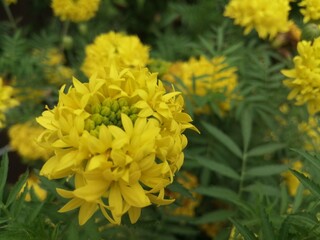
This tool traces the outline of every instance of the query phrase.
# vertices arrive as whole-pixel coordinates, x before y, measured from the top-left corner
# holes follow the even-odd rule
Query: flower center
[[[91,109],[91,115],[85,122],[85,129],[92,135],[98,137],[99,135],[99,129],[101,125],[115,125],[122,128],[121,113],[125,114],[132,120],[133,124],[137,118],[137,116],[139,109],[129,105],[128,101],[125,98],[115,99],[106,98],[102,103],[93,105]]]

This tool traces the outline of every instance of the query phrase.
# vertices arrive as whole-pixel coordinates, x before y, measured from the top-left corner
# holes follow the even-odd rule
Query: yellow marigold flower
[[[320,2],[317,0],[302,0],[299,4],[300,8],[301,7],[300,11],[304,17],[303,20],[304,23],[308,22],[312,20],[319,20],[320,18]]]
[[[210,60],[203,56],[198,59],[191,57],[188,62],[178,62],[173,64],[169,69],[168,73],[162,78],[176,84],[182,92],[183,91],[186,95],[206,96],[209,93],[220,93],[224,95],[225,99],[217,100],[222,113],[225,113],[230,110],[230,106],[231,100],[235,98],[233,92],[237,84],[237,77],[236,73],[237,69],[234,67],[230,67],[225,61],[225,57],[215,57]],[[199,112],[207,111],[202,107],[195,109]],[[179,78],[183,83],[182,85],[175,79]]]
[[[224,16],[234,19],[234,23],[243,27],[245,27],[244,34],[248,34],[252,29],[256,30],[260,38],[266,39],[269,36],[270,39],[274,38],[279,32],[285,32],[289,30],[290,22],[288,19],[289,11],[290,11],[289,0],[254,0],[256,1],[248,0],[231,0],[228,4],[225,9]]]
[[[95,38],[94,43],[87,46],[85,51],[86,55],[84,62],[81,69],[85,74],[88,78],[89,77],[94,74],[98,74],[98,76],[104,76],[105,72],[104,67],[109,65],[111,62],[115,62],[119,65],[126,67],[145,67],[149,59],[149,47],[141,43],[140,39],[136,36],[128,36],[122,33],[109,32],[109,33],[99,35]]]
[[[187,139],[183,133],[185,129],[197,129],[191,124],[192,118],[183,111],[184,102],[180,93],[175,91],[167,93],[161,81],[157,79],[157,75],[149,72],[147,68],[139,69],[125,68],[117,71],[116,65],[112,65],[107,71],[104,78],[91,77],[87,83],[82,83],[74,78],[73,85],[69,88],[62,87],[59,93],[59,100],[56,107],[47,110],[36,120],[47,130],[40,136],[39,141],[47,144],[55,153],[44,165],[40,174],[52,179],[74,176],[75,182],[75,190],[69,191],[62,189],[58,190],[59,194],[71,200],[59,211],[64,212],[80,207],[79,216],[79,223],[84,224],[99,208],[110,222],[120,224],[122,215],[128,213],[132,223],[136,222],[140,215],[141,209],[152,204],[162,205],[172,203],[172,199],[165,199],[165,187],[172,182],[175,172],[179,170],[183,163],[184,156],[183,151],[187,144]]]
[[[52,153],[37,143],[36,140],[45,129],[32,121],[30,121],[25,123],[13,125],[9,130],[10,145],[12,149],[18,152],[20,156],[21,156],[26,160],[47,160]]]
[[[7,110],[19,104],[17,100],[14,97],[13,99],[14,89],[10,86],[5,86],[2,79],[0,77],[0,129],[5,127],[5,119],[6,121],[5,113]]]
[[[307,41],[303,41],[299,42],[297,47],[298,55],[294,57],[293,61],[295,65],[293,69],[286,70],[282,70],[282,73],[290,79],[284,80],[284,84],[291,89],[291,91],[288,96],[289,100],[295,99],[296,105],[300,105],[307,104],[308,112],[312,115],[320,111],[320,69],[320,58],[319,54],[320,48],[320,38],[316,38],[313,42]]]
[[[38,177],[33,173],[31,173],[26,182],[20,191],[20,193],[21,195],[24,191],[26,187],[28,192],[25,197],[25,201],[30,202],[32,199],[30,192],[30,191],[34,191],[33,192],[38,199],[38,200],[43,201],[46,199],[47,195],[47,191],[40,186],[40,181]]]
[[[52,0],[51,6],[53,10],[55,16],[59,17],[61,21],[66,21],[79,22],[86,21],[94,17],[99,8],[100,0],[89,0],[91,1],[85,0]]]

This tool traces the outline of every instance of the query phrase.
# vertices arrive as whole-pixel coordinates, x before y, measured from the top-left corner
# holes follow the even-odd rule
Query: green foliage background
[[[316,153],[308,153],[300,149],[306,138],[298,130],[298,124],[309,119],[304,106],[297,107],[287,100],[288,90],[282,83],[284,78],[279,70],[293,66],[291,58],[283,56],[269,41],[260,40],[254,32],[244,37],[242,29],[223,16],[226,0],[173,0],[154,1],[140,0],[103,0],[96,17],[86,23],[69,25],[68,39],[63,35],[65,26],[51,12],[49,0],[37,0],[29,1],[19,0],[17,5],[10,6],[15,20],[15,26],[6,18],[4,8],[0,11],[0,75],[5,79],[12,79],[15,87],[21,89],[21,95],[28,95],[28,88],[46,90],[46,95],[24,101],[22,105],[8,112],[8,127],[18,122],[22,122],[40,115],[46,105],[52,106],[56,103],[58,87],[44,81],[43,56],[33,55],[34,49],[47,50],[55,46],[63,49],[68,64],[75,72],[75,76],[82,81],[87,80],[79,69],[84,58],[84,49],[99,34],[114,30],[138,35],[142,42],[151,46],[151,58],[169,61],[186,60],[192,56],[204,55],[209,58],[224,55],[230,65],[238,68],[239,84],[237,90],[243,98],[235,102],[227,116],[220,116],[214,98],[220,97],[213,93],[201,98],[193,96],[192,100],[200,106],[208,102],[213,112],[209,115],[196,115],[193,105],[187,104],[186,109],[194,117],[194,123],[200,131],[200,135],[188,132],[189,143],[185,153],[185,163],[182,170],[190,171],[198,177],[199,185],[194,191],[202,196],[201,204],[197,208],[194,217],[169,215],[164,208],[150,207],[143,210],[141,218],[134,226],[126,218],[121,226],[112,226],[98,213],[86,225],[78,227],[77,212],[61,214],[56,211],[66,202],[55,191],[56,187],[69,185],[64,181],[51,181],[41,177],[43,187],[50,193],[45,202],[38,202],[33,192],[33,202],[24,202],[25,192],[18,197],[19,192],[27,178],[28,172],[24,173],[15,184],[7,181],[8,168],[16,164],[15,159],[9,159],[5,152],[7,143],[3,143],[0,173],[0,239],[50,240],[67,239],[157,239],[161,240],[190,239],[244,239],[285,240],[318,239],[320,232],[319,216],[320,180],[318,173],[320,169],[320,161]],[[290,168],[290,161],[302,160],[307,175],[291,170],[301,183],[295,196],[290,196],[282,174]],[[178,183],[174,183],[168,189],[192,199],[190,192]],[[202,229],[203,224],[211,224],[211,228],[219,226],[216,234],[209,236]],[[289,113],[283,113],[279,109],[284,103],[290,108]],[[28,167],[37,172],[38,164]],[[301,16],[297,13],[297,22],[301,24]],[[292,58],[296,50],[289,49]],[[6,128],[0,133],[6,136]],[[279,118],[288,124],[282,125]],[[305,194],[306,187],[311,194]],[[172,207],[179,206],[179,200]]]

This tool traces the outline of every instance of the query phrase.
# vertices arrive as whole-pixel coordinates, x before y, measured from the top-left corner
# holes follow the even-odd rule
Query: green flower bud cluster
[[[102,124],[107,126],[110,125],[114,125],[122,128],[121,115],[123,113],[127,115],[132,121],[134,123],[138,116],[139,109],[129,105],[128,101],[123,98],[118,99],[114,99],[106,98],[102,103],[93,105],[91,108],[91,116],[86,120],[85,125],[85,129],[92,135],[99,137],[99,129]]]

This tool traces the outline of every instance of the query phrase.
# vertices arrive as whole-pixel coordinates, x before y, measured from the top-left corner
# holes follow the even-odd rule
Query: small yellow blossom
[[[13,99],[14,89],[10,86],[5,86],[3,81],[0,77],[0,129],[5,127],[5,119],[6,121],[5,113],[7,110],[19,104],[17,100],[14,97]]]
[[[320,111],[320,61],[320,57],[319,53],[320,49],[320,38],[316,38],[313,42],[307,41],[303,41],[299,42],[297,47],[298,55],[294,57],[293,61],[294,63],[294,69],[282,70],[282,72],[288,79],[284,80],[284,84],[291,89],[291,91],[288,96],[289,100],[295,99],[296,105],[300,105],[307,104],[308,112],[312,115]]]
[[[183,150],[187,144],[187,138],[183,133],[185,129],[197,129],[191,124],[192,118],[183,111],[184,102],[180,93],[175,91],[168,93],[156,74],[151,73],[145,68],[138,69],[122,68],[117,69],[116,65],[106,68],[105,78],[90,77],[89,82],[83,83],[74,78],[73,85],[69,88],[61,87],[58,104],[52,109],[48,109],[36,120],[47,130],[39,137],[39,141],[47,145],[55,153],[42,167],[40,174],[52,179],[64,178],[73,176],[75,181],[75,189],[70,191],[62,189],[57,189],[60,195],[71,200],[59,211],[64,212],[79,207],[79,224],[83,224],[99,209],[110,222],[120,225],[122,216],[128,212],[132,224],[140,217],[141,209],[152,204],[161,205],[170,204],[174,200],[165,198],[165,187],[173,181],[174,174],[181,168],[184,159]]]
[[[51,6],[53,10],[55,16],[59,17],[61,21],[65,21],[80,22],[86,21],[94,17],[99,8],[100,0],[89,0],[91,1],[85,0],[52,0]]]
[[[300,11],[304,17],[303,20],[304,23],[314,20],[319,20],[320,18],[320,1],[316,0],[302,0],[299,4],[300,8],[301,7]]]
[[[40,185],[40,181],[38,177],[33,173],[31,173],[26,182],[20,191],[20,193],[21,195],[24,191],[26,187],[28,192],[25,197],[25,201],[29,202],[35,199],[32,199],[30,192],[31,191],[33,190],[33,192],[38,199],[38,200],[43,201],[46,199],[47,195],[47,191],[43,189]]]
[[[203,56],[198,59],[191,57],[188,62],[178,62],[173,64],[169,69],[168,73],[162,78],[168,81],[175,83],[184,94],[189,95],[205,96],[209,93],[219,93],[225,96],[222,100],[218,99],[218,104],[222,113],[223,114],[230,110],[230,106],[231,100],[235,98],[233,92],[237,84],[237,77],[236,73],[237,69],[234,67],[230,67],[225,61],[225,57],[215,57],[210,60]],[[195,110],[200,112],[207,111],[202,106]],[[175,79],[179,78],[182,84]]]
[[[10,145],[12,149],[18,152],[20,156],[21,156],[26,160],[47,160],[52,153],[38,144],[36,140],[39,136],[45,129],[32,121],[30,121],[25,123],[13,125],[9,130]]]
[[[256,30],[260,38],[265,39],[269,36],[270,39],[274,38],[278,33],[282,32],[286,32],[289,30],[290,22],[288,19],[290,9],[289,0],[231,0],[228,4],[225,9],[224,16],[234,19],[235,24],[240,26],[245,27],[244,34],[250,33],[252,29]]]
[[[123,67],[145,67],[149,59],[149,46],[143,45],[138,37],[130,35],[128,36],[122,33],[109,32],[109,33],[99,35],[95,38],[94,43],[87,46],[85,51],[86,55],[84,62],[81,69],[85,74],[88,78],[89,77],[94,74],[97,74],[102,77],[105,73],[104,66],[108,66],[112,61]]]

